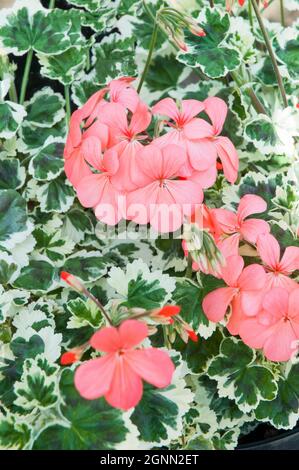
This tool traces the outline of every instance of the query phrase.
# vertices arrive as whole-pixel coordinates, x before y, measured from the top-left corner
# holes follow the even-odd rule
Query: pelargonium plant
[[[297,280],[299,267],[298,152],[299,122],[299,20],[286,26],[287,11],[299,11],[298,0],[247,1],[203,0],[74,0],[62,1],[16,0],[11,7],[0,10],[0,272],[1,291],[0,310],[0,444],[2,448],[43,450],[104,449],[233,449],[264,422],[273,433],[294,428],[299,418],[299,289]],[[280,4],[280,16],[275,23],[266,19],[268,4]]]

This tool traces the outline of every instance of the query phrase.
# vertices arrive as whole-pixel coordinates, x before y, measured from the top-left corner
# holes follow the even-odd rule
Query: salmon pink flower
[[[147,107],[144,103],[140,102],[129,120],[125,109],[117,103],[113,104],[109,104],[109,112],[102,118],[110,128],[116,142],[114,149],[117,153],[119,157],[119,172],[114,176],[113,181],[116,186],[121,190],[130,191],[137,188],[136,181],[139,173],[137,163],[138,153],[143,147],[140,141],[145,139],[148,135],[139,135],[146,130],[150,123],[151,119],[151,115]]]
[[[124,107],[124,108],[129,110],[133,113],[135,112],[137,107],[140,102],[139,96],[136,90],[132,88],[131,84],[135,79],[131,77],[122,77],[122,78],[111,81],[108,86],[110,101],[112,103],[118,103]]]
[[[257,242],[257,249],[267,273],[267,278],[266,287],[268,290],[274,287],[280,287],[290,291],[297,287],[297,283],[289,277],[293,272],[299,269],[299,248],[292,246],[286,248],[282,258],[280,256],[280,247],[275,237],[270,234],[259,235]]]
[[[240,335],[245,344],[253,348],[262,349],[266,357],[272,361],[287,361],[298,351],[299,331],[299,288],[298,287],[290,292],[282,288],[272,288],[265,296],[262,303],[262,311],[254,318],[246,319],[241,323],[240,330]]]
[[[84,106],[73,113],[70,122],[70,127],[64,152],[65,164],[65,173],[72,184],[76,187],[81,178],[92,173],[89,165],[95,160],[100,157],[101,151],[105,149],[108,145],[109,137],[109,130],[107,126],[98,120],[87,123],[90,116],[98,105],[104,101],[103,98],[106,92],[106,88],[94,94],[87,102]]]
[[[111,406],[126,410],[136,406],[142,398],[143,388],[142,379],[159,388],[166,388],[171,382],[174,371],[174,365],[166,352],[153,348],[135,349],[148,335],[148,328],[145,323],[134,320],[125,320],[119,328],[109,327],[103,328],[94,334],[90,341],[91,346],[97,350],[105,352],[104,356],[86,361],[77,368],[75,374],[75,386],[82,397],[91,400],[104,396]]]
[[[79,200],[84,207],[94,207],[96,218],[109,225],[114,225],[118,223],[125,214],[125,210],[122,210],[121,204],[122,200],[122,194],[112,183],[113,176],[116,175],[119,170],[119,158],[115,149],[111,148],[105,152],[102,158],[98,161],[94,161],[93,164],[94,168],[100,172],[98,173],[93,173],[88,176],[83,177],[79,182],[76,189]]]
[[[183,149],[176,145],[169,145],[161,150],[153,144],[143,148],[139,154],[136,163],[139,167],[139,175],[136,181],[140,187],[127,195],[127,218],[139,224],[146,224],[150,222],[154,229],[160,232],[172,232],[178,229],[184,221],[184,216],[189,216],[194,212],[196,205],[201,203],[203,198],[203,193],[201,187],[197,184],[191,181],[174,179],[179,175],[182,166],[186,160],[186,155]]]
[[[173,144],[178,145],[184,148],[187,154],[188,158],[185,165],[181,169],[180,176],[190,176],[193,172],[193,162],[201,158],[201,163],[200,170],[203,171],[209,169],[212,163],[208,155],[199,153],[198,146],[191,139],[186,136],[186,132],[191,124],[195,121],[199,121],[202,122],[202,128],[197,135],[198,138],[206,135],[205,129],[207,123],[201,119],[195,118],[199,113],[204,110],[204,106],[202,102],[195,100],[182,100],[180,110],[174,100],[170,98],[164,98],[153,106],[152,111],[154,115],[160,115],[169,117],[174,122],[166,122],[172,128],[169,132],[155,140],[155,144],[161,148],[169,144]]]
[[[264,220],[252,218],[248,219],[250,215],[264,212],[266,210],[267,206],[266,202],[260,197],[255,195],[247,194],[241,198],[238,208],[236,213],[225,209],[215,209],[211,210],[211,214],[216,218],[218,225],[223,232],[222,239],[229,236],[229,242],[238,249],[239,241],[243,239],[251,244],[255,244],[259,235],[261,234],[268,233],[270,230],[269,224]]]
[[[230,333],[234,335],[238,334],[240,323],[245,315],[252,316],[256,315],[259,311],[264,292],[263,288],[266,280],[266,275],[263,267],[257,264],[250,265],[244,268],[244,262],[241,256],[235,255],[227,258],[227,263],[222,269],[222,278],[228,287],[221,287],[207,294],[203,300],[203,309],[208,319],[214,322],[218,322],[224,318],[229,306],[231,311],[227,327]]]

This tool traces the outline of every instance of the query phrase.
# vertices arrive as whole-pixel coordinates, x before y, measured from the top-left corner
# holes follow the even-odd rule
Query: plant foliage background
[[[0,297],[0,331],[1,351],[0,374],[0,445],[5,449],[115,449],[127,448],[234,449],[240,435],[248,432],[261,422],[269,422],[278,429],[292,429],[299,417],[299,366],[296,361],[282,364],[269,362],[258,352],[254,352],[237,339],[230,337],[224,328],[207,320],[201,306],[203,296],[215,287],[215,278],[203,275],[195,282],[184,277],[187,264],[179,240],[145,240],[133,234],[125,240],[105,237],[92,212],[81,207],[64,175],[62,154],[67,131],[68,95],[74,108],[83,104],[90,95],[112,79],[127,75],[136,77],[143,70],[153,26],[147,11],[140,0],[82,0],[56,1],[56,9],[49,9],[48,2],[18,0],[11,10],[1,10],[0,29],[1,52],[0,61]],[[237,148],[241,164],[240,177],[232,187],[220,175],[215,186],[204,195],[212,207],[234,208],[244,193],[260,194],[268,203],[267,219],[283,247],[298,246],[298,187],[299,169],[296,153],[299,91],[298,87],[299,23],[285,29],[278,23],[266,23],[288,95],[288,107],[283,110],[273,69],[264,49],[258,26],[252,34],[246,9],[236,9],[234,16],[226,13],[223,0],[216,0],[213,10],[205,0],[179,1],[195,18],[199,17],[207,36],[201,39],[186,32],[187,52],[179,51],[166,35],[158,32],[158,42],[142,93],[148,104],[164,97],[204,99],[211,94],[224,98],[230,108],[225,131]],[[116,299],[133,307],[157,308],[169,301],[182,306],[182,316],[200,336],[200,342],[185,344],[177,337],[171,355],[177,366],[173,384],[162,391],[147,385],[141,403],[132,411],[124,413],[109,406],[104,399],[85,401],[73,387],[73,368],[61,368],[58,359],[63,351],[87,340],[104,323],[100,312],[80,295],[63,286],[58,277],[63,268],[83,281],[109,310]],[[22,76],[27,56],[34,57],[26,95],[15,101],[14,76]],[[254,90],[268,115],[258,113],[251,104],[250,89]],[[163,1],[146,1],[151,12],[156,10]],[[157,332],[152,343],[162,346],[161,336]],[[299,7],[298,2],[294,0],[289,5],[295,9]]]

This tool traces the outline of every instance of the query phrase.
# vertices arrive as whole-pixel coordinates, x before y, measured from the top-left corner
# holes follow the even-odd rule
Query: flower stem
[[[267,115],[267,113],[263,105],[251,87],[249,87],[244,90],[245,92],[250,98],[253,106],[258,113]],[[232,71],[230,73],[234,81],[235,81],[239,88],[243,87],[245,84],[238,75],[237,73]]]
[[[147,58],[143,72],[138,85],[137,92],[140,93],[143,84],[147,74],[151,61],[157,37],[158,27],[157,21],[155,20],[154,28],[153,30],[151,39]]]
[[[280,12],[281,20],[281,24],[284,28],[286,26],[285,22],[285,18],[284,5],[283,0],[280,0]]]
[[[214,8],[214,0],[209,0],[210,6],[212,8]]]
[[[67,126],[69,125],[71,114],[70,96],[70,92],[69,85],[65,85],[65,91],[66,109],[66,122]]]
[[[30,70],[32,62],[33,56],[33,51],[31,48],[28,52],[26,60],[24,72],[21,86],[20,97],[20,104],[23,104],[25,100],[27,87],[29,78]]]
[[[253,18],[252,5],[250,1],[248,3],[248,15],[251,29],[253,30],[254,23],[253,22]]]
[[[18,100],[17,92],[16,88],[15,83],[16,82],[12,81],[9,91],[9,95],[10,101],[16,102],[17,104]]]
[[[188,258],[187,262],[188,260],[187,268],[186,270],[185,277],[191,279],[192,277],[193,270],[192,269],[193,260],[191,255],[192,254],[188,253]]]
[[[256,0],[251,0],[252,5],[254,9],[261,31],[265,41],[265,44],[267,48],[275,73],[277,81],[279,87],[283,102],[284,106],[287,107],[288,105],[286,94],[283,83],[278,66],[271,43],[269,36],[265,27],[263,21],[260,11],[256,2]]]
[[[49,7],[49,9],[54,9],[55,7],[55,0],[50,0]]]
[[[91,293],[86,289],[84,289],[84,293],[86,296],[87,297],[94,302],[101,312],[111,326],[113,326],[112,320],[111,319],[103,306],[97,298]]]

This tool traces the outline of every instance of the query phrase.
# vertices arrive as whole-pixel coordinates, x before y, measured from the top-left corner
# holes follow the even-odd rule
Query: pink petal
[[[138,224],[148,224],[150,217],[150,207],[156,205],[160,188],[159,187],[159,183],[156,181],[142,188],[133,191],[127,194],[127,219],[133,221]]]
[[[259,236],[265,234],[269,233],[270,229],[270,228],[269,224],[265,221],[260,219],[248,219],[244,221],[243,221],[241,225],[240,232],[245,240],[249,242],[249,243],[256,244]]]
[[[228,108],[225,102],[221,99],[217,97],[209,97],[204,101],[205,111],[211,120],[215,131],[215,135],[219,135],[223,127],[226,117]]]
[[[225,238],[221,239],[217,242],[217,245],[219,249],[225,258],[227,258],[234,255],[238,255],[239,249],[240,234],[236,233]]]
[[[255,316],[259,313],[261,309],[262,303],[265,293],[265,291],[261,290],[260,291],[256,290],[245,290],[247,291],[242,291],[240,295],[241,303],[241,307],[244,314],[250,317]]]
[[[186,151],[181,147],[177,145],[166,145],[162,150],[163,160],[162,177],[167,178],[176,177],[179,173],[181,168],[185,163],[187,158]]]
[[[221,276],[227,285],[231,287],[238,287],[239,283],[239,278],[242,272],[244,266],[244,262],[242,257],[238,255],[234,255],[226,258],[226,264],[221,270]]]
[[[257,249],[260,256],[264,264],[269,267],[275,270],[280,260],[280,247],[277,241],[273,236],[268,233],[265,233],[258,236],[257,241]]]
[[[298,285],[295,280],[292,279],[285,275],[278,272],[270,272],[266,274],[266,279],[265,290],[269,290],[275,287],[284,288],[287,292],[291,292],[298,287]]]
[[[214,137],[214,132],[213,128],[208,122],[203,119],[199,118],[195,118],[191,120],[191,121],[184,125],[184,134],[187,139],[193,140],[197,140],[205,138],[209,138]]]
[[[286,315],[288,311],[288,297],[289,293],[281,288],[273,288],[272,290],[266,293],[262,303],[263,309],[273,317],[277,319],[277,321]]]
[[[92,174],[91,170],[85,161],[82,153],[80,149],[74,150],[69,158],[65,160],[64,167],[65,172],[67,177],[74,187],[78,185],[81,179],[87,177]]]
[[[226,327],[231,335],[238,335],[241,323],[244,320],[245,316],[242,309],[241,304],[240,295],[236,295],[233,299],[231,303],[231,313],[228,320]]]
[[[267,208],[267,203],[260,197],[255,195],[249,194],[247,194],[241,198],[238,208],[237,213],[238,219],[240,223],[247,217],[250,215],[264,212]]]
[[[175,102],[172,98],[165,98],[156,103],[152,108],[152,112],[154,115],[159,114],[163,116],[166,116],[176,121],[178,117],[179,113],[178,109]]]
[[[113,175],[118,171],[119,167],[119,158],[116,150],[112,149],[110,149],[105,152],[103,156],[103,166],[105,170],[109,175]]]
[[[94,349],[109,353],[118,351],[122,346],[122,341],[117,328],[113,327],[104,327],[94,333],[90,340],[90,344]]]
[[[119,335],[121,339],[122,344],[122,348],[127,349],[134,347],[141,343],[148,335],[148,328],[146,324],[140,321],[134,320],[125,320],[119,328]]]
[[[224,209],[213,209],[212,208],[211,213],[216,219],[222,231],[227,234],[231,234],[237,232],[237,225],[238,227],[237,217],[234,213],[228,210]]]
[[[275,328],[273,328],[272,333],[266,340],[264,344],[264,353],[267,358],[272,361],[288,361],[295,353],[298,348],[297,344],[297,338],[290,322],[282,320],[276,324]]]
[[[245,267],[239,278],[238,284],[241,289],[245,291],[246,290],[252,291],[253,290],[259,290],[263,289],[266,281],[266,275],[265,271],[263,267],[257,264],[252,264],[246,267]]]
[[[97,120],[86,130],[84,131],[82,139],[83,141],[91,137],[95,137],[99,139],[100,140],[102,149],[106,149],[108,144],[109,136],[109,130],[107,126],[98,120]]]
[[[209,320],[214,322],[218,322],[223,319],[230,304],[233,298],[236,294],[236,289],[229,287],[222,287],[224,288],[219,288],[207,294],[203,300],[202,307],[204,311]]]
[[[223,167],[223,171],[226,178],[229,182],[233,184],[236,180],[238,175],[238,171],[239,161],[237,152],[232,142],[226,137],[218,137],[215,141],[216,146],[218,155],[222,163]]]
[[[105,395],[106,400],[111,406],[119,408],[125,411],[137,405],[142,397],[143,388],[141,379],[131,368],[124,359],[124,355],[122,356],[118,356],[114,372],[109,391]]]
[[[136,374],[140,376],[144,380],[159,388],[167,387],[171,382],[175,368],[173,363],[167,353],[155,348],[147,348],[138,350],[130,351],[125,354],[125,359]]]
[[[100,201],[98,203],[95,208],[95,213],[96,217],[104,223],[111,225],[115,225],[123,218],[125,218],[126,207],[125,203],[125,199],[121,192],[114,187],[111,182],[111,178],[106,177],[106,182],[103,188]]]
[[[299,287],[296,288],[296,289],[292,291],[289,295],[289,296],[288,317],[292,319],[293,321],[295,318],[298,323],[299,321]]]
[[[140,152],[143,147],[141,143],[137,141],[122,141],[113,148],[119,154],[119,168],[116,174],[112,176],[111,181],[114,186],[123,191],[133,191],[139,186],[143,186],[149,183],[149,178],[145,176],[142,166],[139,162],[139,156]]]
[[[101,154],[101,142],[97,137],[93,136],[83,139],[81,149],[84,159],[91,165],[96,169],[100,170],[101,168],[101,161],[102,163]]]
[[[96,206],[101,199],[104,188],[107,183],[107,178],[106,174],[92,174],[83,178],[82,178],[78,185],[76,189],[78,198],[81,204],[85,207],[92,207]]]
[[[138,106],[133,114],[131,119],[129,128],[134,134],[138,134],[143,131],[146,130],[149,125],[151,121],[151,114],[148,110],[148,108],[146,104],[141,102],[139,102]]]
[[[266,340],[271,334],[271,328],[268,326],[263,324],[259,322],[258,315],[257,317],[243,320],[240,325],[239,330],[239,334],[244,343],[249,346],[253,348],[258,348],[258,349],[262,348]]]
[[[216,166],[217,154],[216,148],[212,141],[208,139],[203,139],[196,141],[187,140],[186,145],[187,151],[191,166],[196,170],[202,171],[208,169],[212,165]]]
[[[294,271],[299,269],[299,248],[297,247],[291,246],[286,248],[284,253],[280,262],[280,269],[286,274],[290,274]]]
[[[189,180],[199,184],[203,189],[210,188],[215,183],[217,176],[217,171],[215,163],[208,168],[208,169],[201,171],[193,171],[192,175],[188,178]]]
[[[176,180],[168,180],[165,182],[167,190],[171,195],[173,199],[173,203],[175,203],[181,206],[185,215],[191,215],[194,211],[194,205],[202,203],[203,199],[203,193],[201,188],[199,184],[192,181]]]
[[[103,88],[105,89],[100,90],[92,95],[85,104],[81,107],[79,111],[80,111],[82,118],[81,120],[83,120],[90,116],[97,105],[103,98],[106,92],[107,92],[107,88]]]
[[[115,354],[107,354],[109,355],[87,361],[83,363],[76,369],[74,377],[74,384],[80,395],[86,399],[92,400],[100,397],[104,395],[109,391],[112,381],[113,375],[115,372]]]
[[[182,117],[185,121],[189,121],[198,114],[205,109],[204,104],[200,101],[192,99],[187,99],[189,100],[182,100]]]

